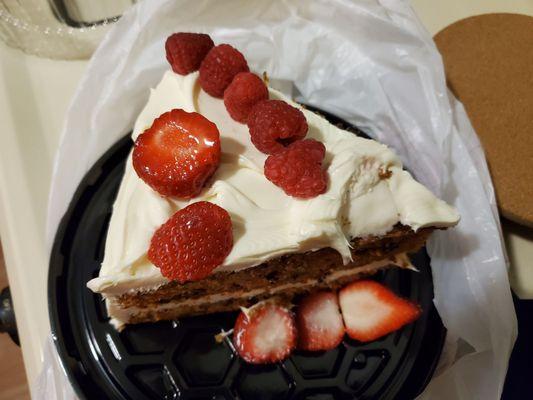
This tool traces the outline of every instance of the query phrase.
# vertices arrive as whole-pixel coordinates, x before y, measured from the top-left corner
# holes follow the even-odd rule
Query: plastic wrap
[[[463,219],[455,229],[435,233],[428,243],[435,285],[435,304],[449,332],[445,349],[437,372],[421,399],[500,399],[509,357],[516,335],[516,320],[510,292],[493,189],[482,149],[461,104],[447,91],[441,58],[430,36],[418,20],[408,2],[387,0],[354,2],[348,1],[191,1],[159,0],[141,2],[127,12],[108,34],[94,55],[69,109],[56,161],[50,199],[47,232],[50,247],[60,219],[67,207],[77,185],[90,166],[116,141],[131,130],[136,117],[148,98],[149,88],[155,86],[168,66],[164,52],[164,39],[174,31],[208,32],[216,43],[227,42],[242,50],[254,72],[267,71],[274,86],[289,92],[299,101],[324,109],[360,127],[371,136],[393,147],[416,177],[439,196],[457,207]],[[46,398],[57,398],[45,383],[37,392]],[[45,359],[44,375],[56,364]]]

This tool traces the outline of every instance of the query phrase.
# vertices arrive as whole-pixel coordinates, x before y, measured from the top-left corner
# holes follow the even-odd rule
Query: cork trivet
[[[533,226],[533,17],[516,14],[487,14],[461,20],[445,28],[435,36],[435,41],[443,57],[448,85],[464,105],[475,130],[479,136],[485,151],[496,191],[497,201],[501,213],[506,217],[519,223]]]

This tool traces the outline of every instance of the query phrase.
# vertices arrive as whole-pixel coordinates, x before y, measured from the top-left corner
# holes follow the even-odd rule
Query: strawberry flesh
[[[233,340],[235,348],[242,359],[251,364],[262,364],[273,363],[281,361],[288,357],[296,346],[297,336],[295,322],[292,312],[286,308],[278,305],[267,303],[261,303],[244,312],[240,313],[235,324],[233,335]]]
[[[351,338],[362,342],[373,341],[399,329],[405,325],[414,321],[422,314],[419,306],[394,294],[391,290],[377,282],[369,280],[362,280],[351,283],[339,291],[339,301],[347,333]]]
[[[330,291],[323,291],[311,294],[304,298],[300,304],[296,313],[296,320],[298,332],[298,348],[302,350],[311,351],[320,351],[333,349],[341,343],[345,333],[343,321],[339,309],[337,294]]]
[[[175,109],[163,114],[154,121],[152,126],[139,135],[135,143],[133,153],[133,167],[140,178],[161,195],[182,198],[191,198],[198,195],[207,181],[217,169],[220,161],[220,136],[216,125],[201,115],[195,112],[189,113],[179,109]]]

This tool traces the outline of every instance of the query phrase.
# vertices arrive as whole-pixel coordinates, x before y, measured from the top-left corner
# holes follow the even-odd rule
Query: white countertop
[[[47,303],[48,254],[45,245],[45,230],[46,210],[54,156],[59,140],[63,119],[78,82],[87,65],[86,61],[55,61],[26,55],[19,51],[6,47],[0,40],[0,128],[1,132],[0,163],[0,234],[15,311],[28,380],[31,387],[41,369],[43,345],[50,331]]]
[[[77,84],[87,65],[87,61],[60,61],[37,58],[7,47],[0,41],[0,128],[1,132],[0,165],[0,235],[4,252],[28,380],[31,388],[42,367],[42,349],[50,330],[47,305],[47,285],[48,257],[44,238],[47,201],[54,156],[58,143],[64,116]],[[533,0],[514,1],[494,0],[447,1],[413,0],[413,6],[428,29],[433,34],[454,21],[470,16],[490,12],[515,12],[533,15]],[[525,266],[533,257],[533,235],[531,231],[510,226],[506,231],[506,241],[512,252],[510,259],[515,263],[512,277],[513,287],[521,293],[533,296],[533,272],[529,273]]]

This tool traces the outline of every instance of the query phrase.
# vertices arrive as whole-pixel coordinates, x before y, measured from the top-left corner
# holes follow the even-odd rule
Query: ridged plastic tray
[[[159,323],[129,326],[119,334],[109,323],[103,299],[86,288],[86,282],[97,275],[103,258],[105,239],[113,205],[132,143],[128,136],[116,144],[95,164],[82,181],[58,229],[51,257],[49,276],[49,306],[52,329],[64,368],[79,397],[89,399],[308,399],[411,399],[421,392],[431,377],[441,352],[446,332],[432,303],[433,291],[428,255],[423,249],[411,259],[420,272],[394,269],[377,274],[373,279],[381,281],[398,293],[420,304],[425,312],[417,322],[372,343],[362,344],[347,338],[335,350],[319,353],[296,352],[284,362],[275,365],[257,366],[248,365],[237,357],[229,339],[221,344],[216,343],[214,335],[233,326],[237,313],[224,313]],[[336,124],[341,122],[328,115]]]

